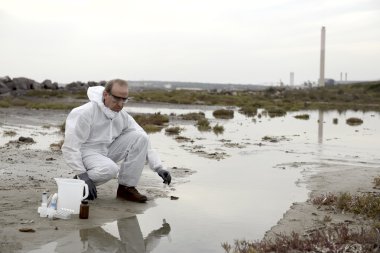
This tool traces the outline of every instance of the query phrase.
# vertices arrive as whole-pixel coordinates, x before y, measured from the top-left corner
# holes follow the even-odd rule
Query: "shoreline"
[[[346,213],[323,206],[317,206],[311,203],[311,199],[318,196],[329,194],[349,193],[355,195],[365,193],[380,193],[380,190],[374,188],[373,179],[380,175],[379,168],[364,166],[336,166],[328,165],[326,166],[317,168],[317,172],[310,175],[303,175],[307,188],[310,190],[308,198],[305,202],[297,202],[293,203],[278,222],[269,230],[265,234],[263,240],[274,240],[277,235],[289,235],[294,232],[302,236],[307,235],[314,231],[332,227],[336,225],[343,224],[347,225],[350,229],[360,231],[361,228],[370,229],[373,222],[371,219],[351,213]]]

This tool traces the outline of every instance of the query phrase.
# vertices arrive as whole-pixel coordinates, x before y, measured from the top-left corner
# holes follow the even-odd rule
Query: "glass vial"
[[[88,219],[89,215],[89,205],[87,200],[82,200],[80,207],[80,211],[79,216],[80,219]]]
[[[47,205],[47,199],[48,201],[47,196],[47,192],[43,192],[42,195],[42,203],[46,203]]]

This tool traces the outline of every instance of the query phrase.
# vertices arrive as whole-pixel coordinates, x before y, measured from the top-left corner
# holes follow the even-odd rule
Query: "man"
[[[149,139],[146,133],[124,109],[124,105],[128,100],[128,85],[126,81],[119,79],[108,81],[104,88],[102,86],[90,87],[87,92],[90,102],[73,109],[68,116],[66,122],[65,139],[62,148],[63,156],[67,163],[76,173],[76,177],[85,181],[89,188],[89,199],[93,200],[98,197],[96,187],[114,178],[118,175],[118,180],[119,184],[117,192],[117,197],[127,200],[142,203],[147,201],[147,197],[139,193],[135,188],[141,176],[144,165],[147,159],[150,167],[155,172],[169,185],[171,181],[171,176],[169,172],[164,169],[158,156],[151,147]],[[121,162],[120,168],[116,163]]]

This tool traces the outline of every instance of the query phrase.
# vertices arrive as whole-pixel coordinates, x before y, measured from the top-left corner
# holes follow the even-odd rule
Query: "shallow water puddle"
[[[233,120],[212,119],[212,110],[205,110],[206,116],[211,119],[211,125],[218,123],[224,126],[225,130],[222,135],[216,135],[211,132],[200,132],[191,124],[181,125],[185,130],[180,134],[195,141],[179,143],[171,136],[164,135],[164,131],[150,135],[153,145],[159,152],[166,166],[188,168],[197,172],[189,177],[187,183],[178,184],[174,178],[172,195],[179,197],[178,201],[165,198],[155,200],[158,206],[148,209],[145,213],[126,220],[120,220],[87,230],[80,230],[61,240],[43,246],[38,252],[185,252],[222,252],[221,243],[239,239],[258,240],[278,221],[293,202],[306,201],[308,192],[303,182],[302,171],[313,173],[327,164],[331,166],[351,165],[379,167],[380,163],[378,156],[380,133],[380,114],[372,112],[365,113],[349,111],[340,114],[335,111],[321,113],[314,111],[289,113],[284,117],[274,118],[264,117],[253,120],[236,112]],[[177,114],[200,111],[196,109],[142,108],[128,108],[134,112],[157,112]],[[220,160],[206,158],[192,150],[203,150],[207,153],[224,152],[228,155]],[[364,124],[357,126],[348,126],[345,120],[350,117],[358,117],[364,119]],[[310,120],[299,120],[292,116],[305,113],[310,114]],[[278,142],[263,141],[264,136],[280,137]],[[227,143],[236,143],[241,145],[224,145]],[[338,124],[333,123],[334,118],[338,118]]]

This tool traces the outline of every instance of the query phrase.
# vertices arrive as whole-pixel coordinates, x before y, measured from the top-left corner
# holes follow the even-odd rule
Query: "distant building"
[[[335,84],[335,80],[330,78],[325,78],[324,81],[324,85],[327,86],[334,86]],[[318,80],[319,85],[320,83],[321,83],[319,79]],[[320,85],[318,86],[322,87]]]

